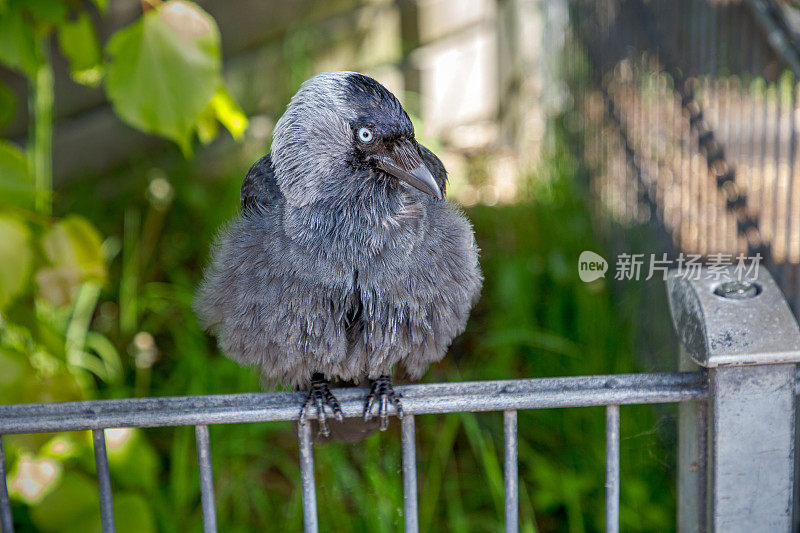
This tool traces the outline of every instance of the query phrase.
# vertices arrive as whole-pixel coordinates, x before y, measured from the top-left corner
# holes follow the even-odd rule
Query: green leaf
[[[109,383],[120,383],[123,377],[123,372],[121,360],[118,352],[113,344],[108,338],[97,332],[89,331],[86,335],[86,348],[94,352],[103,363],[105,369],[106,379]]]
[[[108,444],[108,455],[111,474],[120,487],[130,489],[143,489],[149,492],[157,487],[160,463],[158,455],[152,445],[140,430],[127,428],[119,429],[105,430]]]
[[[20,70],[30,78],[34,77],[37,69],[42,60],[37,44],[32,24],[27,21],[19,9],[9,8],[0,18],[0,62],[4,63],[7,67]]]
[[[242,110],[229,94],[224,86],[220,85],[210,104],[214,111],[217,120],[225,126],[231,134],[235,140],[241,140],[248,126],[248,122],[247,118]]]
[[[154,516],[151,505],[141,495],[132,493],[121,493],[114,498],[114,514],[118,517],[125,517],[118,520],[116,530],[119,533],[155,533],[157,530]]]
[[[64,533],[100,533],[102,529],[96,484],[75,473],[67,472],[60,486],[47,498],[43,502],[32,509],[31,516],[35,525],[42,531]],[[116,519],[116,532],[121,533],[153,533],[157,531],[152,506],[139,494],[120,492],[113,495],[113,508]],[[46,508],[47,504],[55,506],[53,515],[48,517]],[[72,495],[69,491],[75,491]]]
[[[40,23],[56,25],[63,21],[67,14],[67,7],[62,0],[16,0],[11,2],[13,6],[18,8],[23,7],[33,16],[35,21]]]
[[[202,144],[206,145],[212,142],[218,134],[220,128],[219,123],[216,117],[216,113],[212,103],[208,105],[199,118],[196,127],[198,138]]]
[[[247,128],[248,122],[246,115],[228,93],[224,85],[220,85],[211,101],[201,115],[197,124],[197,135],[202,144],[209,144],[218,135],[220,123],[226,127],[236,141],[242,139]]]
[[[9,491],[14,498],[29,504],[41,504],[47,500],[58,490],[58,486],[62,484],[65,476],[62,475],[63,467],[59,462],[47,457],[37,457],[26,454],[20,456],[16,462],[12,471],[9,476]]]
[[[0,345],[0,397],[4,397],[6,392],[15,387],[22,379],[30,378],[30,369],[24,356],[12,350],[5,349]]]
[[[46,255],[52,265],[79,268],[83,276],[82,281],[105,281],[106,274],[104,257],[102,251],[102,240],[100,234],[90,222],[78,215],[69,215],[56,223],[52,227],[43,237],[42,245]]]
[[[12,205],[24,208],[33,208],[35,196],[35,189],[33,181],[28,171],[28,166],[24,153],[14,145],[0,139],[0,203]]]
[[[43,457],[49,457],[59,461],[63,461],[80,456],[82,449],[81,443],[76,442],[76,436],[81,433],[59,433],[54,436],[39,449],[39,455]]]
[[[0,219],[0,311],[26,288],[30,273],[33,260],[33,254],[30,244],[30,233],[25,224],[9,216],[2,215]]]
[[[73,297],[81,284],[88,281],[103,283],[106,279],[106,267],[102,249],[102,240],[99,233],[87,220],[75,215],[69,215],[52,226],[42,237],[41,246],[51,266],[40,269],[35,276],[40,295],[46,300],[56,306],[68,303]]]
[[[13,92],[4,84],[0,82],[0,127],[6,125],[13,117],[16,110],[16,98]]]
[[[76,82],[93,87],[98,86],[102,78],[101,57],[100,47],[92,20],[88,13],[82,11],[76,20],[63,22],[58,29],[58,40],[62,53],[70,61],[71,76]]]
[[[213,19],[195,4],[179,0],[173,0],[145,13],[141,19],[113,35],[107,47],[110,58],[107,71],[106,90],[117,114],[128,123],[144,131],[160,135],[175,141],[186,155],[191,154],[192,137],[202,114],[220,86],[221,55],[219,31]]]
[[[94,524],[99,518],[99,507],[97,503],[97,485],[85,476],[71,471],[65,471],[58,486],[37,504],[30,509],[30,516],[35,526],[40,530],[46,532],[81,531],[95,531]]]

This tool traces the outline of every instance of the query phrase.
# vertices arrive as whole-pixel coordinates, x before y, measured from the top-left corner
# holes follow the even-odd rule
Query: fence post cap
[[[682,343],[690,357],[700,366],[710,368],[721,366],[800,362],[800,329],[782,293],[765,267],[758,268],[756,277],[740,278],[732,266],[711,270],[704,268],[690,276],[673,269],[668,273],[666,283],[673,324]]]

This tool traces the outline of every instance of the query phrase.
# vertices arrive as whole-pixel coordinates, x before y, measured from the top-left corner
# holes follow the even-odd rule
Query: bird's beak
[[[376,166],[385,172],[405,182],[419,190],[438,199],[442,199],[442,192],[431,173],[420,157],[416,148],[411,142],[405,142],[395,147],[391,154],[377,158]]]

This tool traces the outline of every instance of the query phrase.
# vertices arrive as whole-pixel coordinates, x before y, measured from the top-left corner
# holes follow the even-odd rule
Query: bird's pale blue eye
[[[363,127],[358,130],[357,135],[360,141],[366,143],[370,143],[373,139],[373,133],[368,127]]]

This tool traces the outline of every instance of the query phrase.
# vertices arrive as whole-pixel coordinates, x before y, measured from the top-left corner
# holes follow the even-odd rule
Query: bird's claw
[[[306,398],[301,408],[298,422],[302,425],[306,423],[307,413],[313,406],[316,412],[317,418],[320,428],[320,434],[326,438],[331,434],[326,419],[325,406],[327,405],[333,412],[334,417],[341,422],[345,420],[339,402],[331,392],[327,380],[320,376],[315,375],[312,381]]]
[[[391,381],[391,378],[387,375],[382,375],[373,381],[370,392],[367,396],[364,411],[364,421],[368,420],[372,418],[376,400],[378,403],[378,415],[380,418],[380,430],[385,431],[388,427],[388,411],[389,401],[395,408],[398,419],[403,419],[404,413],[400,399],[402,395],[394,391]]]

